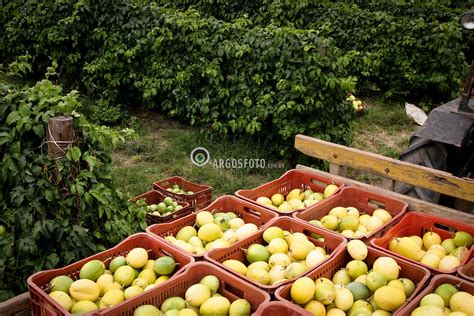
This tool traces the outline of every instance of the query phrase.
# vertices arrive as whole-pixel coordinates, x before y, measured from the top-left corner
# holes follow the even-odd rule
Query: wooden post
[[[329,172],[332,174],[334,174],[345,177],[347,173],[347,166],[343,166],[338,164],[332,163],[330,163]]]
[[[387,190],[393,191],[394,185],[394,181],[391,179],[384,177],[382,177],[382,187]]]
[[[68,116],[59,116],[57,117],[52,117],[49,119],[47,132],[48,150],[49,155],[55,159],[60,159],[64,158],[68,148],[73,145],[77,144],[77,140],[75,130],[73,123],[73,118]]]

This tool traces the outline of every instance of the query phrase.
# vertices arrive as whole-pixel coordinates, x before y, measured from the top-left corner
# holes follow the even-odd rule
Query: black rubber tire
[[[448,154],[446,146],[444,144],[417,137],[412,137],[408,149],[400,155],[400,160],[422,166],[443,171],[447,171],[447,156]],[[423,200],[438,204],[440,198],[440,194],[430,190],[417,187],[400,182],[395,182],[394,191],[400,193]]]

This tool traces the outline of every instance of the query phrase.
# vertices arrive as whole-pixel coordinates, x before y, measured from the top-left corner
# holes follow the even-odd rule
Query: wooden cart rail
[[[435,216],[446,217],[472,225],[474,225],[474,215],[455,210],[447,207],[435,204],[408,196],[374,186],[354,180],[305,166],[301,165],[297,165],[296,168],[312,172],[317,175],[331,178],[336,181],[341,182],[347,185],[353,186],[366,189],[381,194],[390,195],[395,198],[406,201],[409,205],[409,211],[418,211],[433,215]]]
[[[474,180],[455,177],[448,173],[400,161],[379,155],[327,142],[317,139],[302,135],[297,135],[295,139],[295,148],[309,156],[330,161],[330,173],[300,165],[296,168],[307,170],[321,176],[330,177],[337,181],[353,186],[364,188],[381,194],[390,195],[405,201],[409,204],[409,210],[418,211],[437,216],[446,217],[474,225],[474,215],[397,193],[389,190],[393,186],[389,183],[394,180],[399,181],[470,201],[474,201]],[[384,189],[344,177],[347,167],[366,171],[386,177]]]
[[[468,201],[474,202],[474,180],[465,178],[456,177],[449,173],[409,163],[368,152],[324,141],[314,138],[302,135],[296,135],[294,148],[309,156],[329,161],[330,163],[330,172],[341,176],[345,176],[346,168],[349,167],[356,169],[367,171],[374,174],[380,175],[390,180],[384,182],[384,187],[390,190],[393,186],[393,180],[403,182],[415,186],[424,188]]]
[[[29,292],[24,293],[1,303],[0,304],[0,316],[24,316],[31,315],[31,311],[30,298]]]

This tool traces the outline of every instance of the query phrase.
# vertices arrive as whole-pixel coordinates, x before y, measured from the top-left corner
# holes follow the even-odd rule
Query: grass
[[[276,178],[292,167],[286,162],[277,160],[256,143],[244,139],[215,136],[164,118],[154,113],[146,111],[134,113],[137,117],[132,116],[134,126],[138,131],[140,137],[117,148],[113,154],[113,172],[118,185],[121,189],[133,197],[150,189],[153,182],[172,176],[178,175],[197,183],[208,184],[213,187],[214,197],[226,194],[232,194],[239,189],[252,188]],[[352,147],[395,158],[407,147],[410,136],[417,128],[406,115],[402,104],[390,103],[377,98],[369,98],[365,100],[366,108],[362,115],[358,117],[354,125],[355,135]],[[223,168],[218,166],[220,159],[246,159],[264,159],[267,164],[271,163],[274,168]],[[195,147],[204,147],[210,152],[211,160],[206,166],[198,167],[191,163],[190,154]],[[349,170],[348,177],[367,183],[380,184],[381,178],[361,171]]]
[[[113,154],[114,163],[113,170],[118,186],[127,193],[134,196],[149,190],[154,182],[175,175],[181,176],[193,182],[212,185],[214,197],[226,194],[232,194],[239,189],[255,187],[278,177],[290,167],[283,162],[277,161],[262,148],[245,140],[233,139],[208,135],[193,128],[182,126],[172,121],[166,121],[154,114],[156,120],[142,120],[143,124],[137,139],[120,146]],[[242,168],[236,169],[219,166],[219,159],[228,159],[241,160],[243,164],[245,159],[264,159],[266,163],[274,164],[273,168]],[[208,164],[200,167],[191,163],[190,152],[197,147],[204,147],[209,151],[211,158]]]
[[[397,158],[402,151],[407,147],[410,136],[416,131],[417,127],[405,113],[404,105],[400,104],[387,102],[379,99],[368,99],[366,102],[366,108],[363,115],[355,122],[355,139],[353,147],[369,151],[393,158]]]
[[[378,154],[388,157],[397,159],[400,155],[408,146],[411,135],[419,128],[406,114],[404,104],[392,102],[376,97],[365,99],[365,109],[362,116],[357,119],[355,123],[355,132],[354,141],[352,147]],[[348,169],[348,177],[362,182],[379,185],[383,178],[363,171]]]

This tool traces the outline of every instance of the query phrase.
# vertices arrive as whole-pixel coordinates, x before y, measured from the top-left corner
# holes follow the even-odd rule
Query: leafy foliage
[[[88,100],[85,102],[83,102],[83,113],[92,123],[100,125],[113,126],[123,124],[128,117],[127,113],[121,105],[114,104],[102,99],[95,101]]]
[[[62,88],[47,78],[38,82],[32,87],[15,85],[0,80],[0,224],[5,225],[7,232],[0,239],[0,301],[26,290],[26,277],[36,271],[63,266],[102,250],[120,241],[125,237],[146,227],[144,210],[138,210],[137,205],[127,205],[126,199],[121,192],[115,189],[111,177],[111,158],[108,149],[123,141],[126,136],[131,134],[130,130],[120,132],[91,124],[77,112],[80,106],[77,90],[64,94]],[[72,115],[80,142],[68,150],[64,159],[55,160],[48,155],[48,149],[44,142],[48,119],[59,115]],[[51,66],[46,77],[51,77],[56,70]]]
[[[333,38],[337,47],[345,51],[354,50],[358,52],[353,62],[348,67],[351,75],[359,77],[359,84],[375,85],[387,92],[387,96],[408,97],[413,99],[444,100],[458,96],[460,84],[464,77],[467,64],[474,56],[472,50],[474,42],[474,34],[462,28],[459,22],[460,15],[469,9],[466,1],[457,1],[445,0],[441,1],[423,0],[410,1],[390,0],[373,1],[361,0],[315,1],[307,0],[295,1],[289,0],[267,1],[241,1],[237,3],[230,0],[181,0],[175,1],[161,0],[160,3],[185,8],[194,8],[203,14],[230,21],[246,16],[256,25],[278,24],[282,26],[291,25],[297,28],[318,30],[322,36]]]
[[[346,74],[343,67],[350,62],[351,55],[345,55],[331,47],[330,42],[320,39],[315,32],[270,26],[247,29],[250,21],[241,19],[233,23],[224,23],[213,18],[203,19],[194,11],[185,12],[150,7],[148,11],[136,13],[132,10],[119,29],[111,34],[99,57],[85,67],[85,83],[90,87],[95,84],[96,94],[107,95],[113,100],[123,97],[123,91],[141,98],[143,102],[151,108],[160,107],[160,110],[191,124],[211,125],[213,129],[224,134],[228,133],[265,135],[266,140],[276,142],[282,152],[292,145],[292,139],[296,133],[303,133],[338,142],[349,143],[350,131],[347,123],[351,118],[352,110],[345,101],[346,93],[354,88],[355,80]],[[327,47],[327,56],[320,54],[320,47]],[[112,16],[102,16],[103,22],[111,20]],[[149,30],[143,37],[143,29]]]
[[[102,7],[110,6],[113,1],[109,0],[100,1],[82,0],[47,0],[43,1],[25,0],[18,1],[7,1],[2,4],[0,18],[0,55],[3,61],[10,61],[17,56],[22,55],[28,51],[32,57],[31,61],[37,76],[41,78],[45,70],[51,63],[51,59],[58,63],[58,73],[62,74],[61,79],[71,85],[78,84],[77,80],[81,74],[83,64],[94,52],[95,42],[89,40],[89,35],[95,26]]]
[[[284,155],[291,149],[294,135],[301,133],[340,143],[349,143],[351,139],[350,121],[353,112],[345,97],[355,86],[355,79],[347,74],[345,69],[353,57],[352,52],[344,53],[334,47],[330,41],[319,37],[316,31],[274,26],[253,27],[248,19],[242,18],[231,23],[223,22],[212,17],[204,18],[194,10],[184,12],[137,1],[116,1],[109,6],[96,7],[85,2],[63,1],[61,9],[52,14],[58,17],[44,21],[45,27],[32,18],[31,26],[25,25],[22,19],[30,19],[19,14],[7,19],[6,47],[11,48],[17,40],[35,56],[50,55],[62,66],[60,74],[69,77],[72,72],[80,77],[85,89],[90,96],[99,96],[113,104],[139,102],[168,114],[192,125],[204,126],[223,134],[245,134],[260,136],[277,151]],[[47,32],[47,40],[29,45],[28,41],[12,33],[20,27],[24,27],[29,39],[40,38]],[[18,11],[31,13],[32,7],[37,5],[35,1],[24,0]],[[53,12],[57,1],[48,0]],[[321,54],[321,48],[328,53]],[[82,69],[78,69],[82,59]]]
[[[356,49],[359,53],[351,67],[351,73],[356,74],[361,79],[375,84],[386,91],[388,95],[426,97],[436,99],[453,97],[457,95],[466,62],[464,58],[461,28],[457,19],[444,22],[417,17],[395,16],[389,11],[376,11],[372,9],[362,9],[354,4],[336,4],[314,5],[309,2],[295,10],[286,4],[272,10],[278,15],[281,22],[292,21],[299,27],[318,27],[323,29],[323,34],[334,38],[338,46],[342,49]],[[296,16],[285,17],[287,11]],[[326,13],[321,16],[321,10]]]

